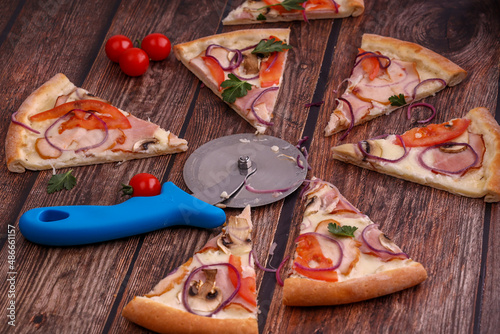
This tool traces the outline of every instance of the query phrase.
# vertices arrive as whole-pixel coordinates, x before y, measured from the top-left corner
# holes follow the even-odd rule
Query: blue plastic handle
[[[149,197],[134,197],[120,204],[109,206],[67,206],[36,208],[26,212],[20,217],[19,228],[25,238],[35,243],[52,246],[67,246],[88,244],[121,238],[149,232],[166,227],[183,225],[207,228],[214,228],[224,224],[226,217],[223,210],[202,201],[186,193],[171,182],[163,183],[161,195]]]

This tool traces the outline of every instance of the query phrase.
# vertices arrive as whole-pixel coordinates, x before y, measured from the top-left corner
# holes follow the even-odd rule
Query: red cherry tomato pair
[[[114,62],[118,62],[123,72],[130,76],[139,76],[145,73],[149,65],[149,59],[156,61],[166,59],[170,53],[171,49],[171,45],[170,41],[165,35],[158,33],[148,34],[142,41],[140,48],[134,48],[131,40],[127,37],[123,35],[116,35],[112,37],[106,42],[105,51],[109,59]]]
[[[122,195],[130,195],[134,197],[149,196],[155,196],[161,194],[161,185],[158,179],[154,176],[150,174],[146,173],[139,173],[132,177],[128,185],[122,184]]]

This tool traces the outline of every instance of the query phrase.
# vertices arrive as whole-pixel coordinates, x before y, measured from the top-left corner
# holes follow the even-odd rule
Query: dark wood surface
[[[44,191],[52,171],[11,174],[3,163],[0,168],[0,305],[0,333],[144,333],[148,332],[121,317],[121,310],[134,296],[146,294],[161,278],[186,260],[211,237],[220,231],[189,228],[171,228],[129,238],[81,247],[46,247],[27,242],[17,229],[19,217],[33,207],[63,205],[114,205],[124,200],[119,193],[120,184],[139,172],[149,172],[186,190],[181,173],[188,155],[205,142],[230,134],[255,132],[252,128],[209,91],[172,55],[165,61],[152,63],[146,74],[137,78],[129,78],[105,57],[104,42],[114,34],[125,34],[136,40],[151,32],[163,32],[175,44],[212,34],[257,26],[222,26],[221,20],[241,0],[89,1],[12,1],[0,1],[0,59],[1,133],[5,137],[11,116],[30,93],[56,73],[63,72],[75,83],[144,119],[149,119],[189,140],[188,153],[128,162],[75,168],[78,184],[74,189],[49,195]],[[436,123],[463,115],[474,107],[485,106],[499,119],[500,4],[494,0],[459,0],[367,1],[365,13],[357,18],[269,24],[268,27],[290,27],[292,46],[276,111],[274,127],[267,133],[294,143],[307,134],[312,170],[309,174],[334,183],[351,202],[370,217],[407,252],[426,267],[429,277],[422,285],[391,295],[350,305],[331,307],[285,307],[281,304],[282,290],[272,275],[258,271],[259,325],[260,333],[497,333],[500,326],[500,205],[453,195],[335,161],[329,157],[329,148],[338,142],[338,136],[324,138],[323,131],[335,102],[335,91],[342,80],[348,76],[363,32],[374,33],[419,43],[451,59],[469,72],[468,78],[457,87],[449,88],[425,100],[437,107]],[[277,266],[284,256],[291,254],[302,216],[303,203],[295,192],[282,201],[253,210],[256,253],[261,263]],[[406,131],[412,125],[400,111],[354,129],[347,140],[355,141],[382,133]],[[9,298],[8,232],[12,224],[15,231],[15,298]],[[15,300],[15,327],[8,325],[8,304]],[[307,109],[305,103],[323,101],[324,105]],[[272,257],[268,256],[272,243],[278,244]]]

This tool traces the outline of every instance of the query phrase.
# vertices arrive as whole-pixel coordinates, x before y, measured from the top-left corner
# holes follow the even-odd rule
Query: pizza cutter
[[[160,195],[148,197],[133,197],[122,203],[109,206],[98,206],[94,205],[47,207],[31,209],[20,216],[19,229],[25,238],[35,243],[52,246],[70,246],[94,243],[136,235],[167,227],[181,225],[215,229],[226,221],[225,212],[214,204],[224,207],[242,208],[248,205],[255,207],[278,201],[294,191],[301,185],[307,174],[307,162],[299,149],[283,140],[270,136],[247,134],[239,134],[216,139],[203,145],[190,155],[184,166],[184,180],[193,194],[186,193],[171,182],[163,183]]]

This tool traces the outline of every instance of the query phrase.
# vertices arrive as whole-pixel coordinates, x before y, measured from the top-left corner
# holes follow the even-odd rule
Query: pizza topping
[[[336,236],[353,237],[354,237],[354,233],[358,228],[354,226],[350,226],[346,225],[342,226],[337,222],[334,223],[330,222],[328,224],[328,231],[334,235]]]
[[[256,301],[256,280],[254,275],[248,276],[244,275],[241,262],[241,258],[238,256],[230,255],[229,259],[229,263],[233,265],[237,270],[240,274],[240,282],[238,282],[238,278],[235,273],[236,272],[229,271],[229,277],[232,284],[235,288],[240,284],[240,288],[238,291],[238,295],[244,300],[254,307],[257,306]]]
[[[387,136],[382,136],[374,138],[375,140],[360,141],[357,144],[358,149],[360,150],[364,157],[385,162],[390,162],[394,163],[398,162],[404,158],[408,155],[409,151],[406,147],[405,143],[400,135],[395,135],[398,141],[403,148],[403,152],[401,156],[397,158],[393,159],[387,158],[382,157],[383,152],[382,148],[375,139],[383,138]]]
[[[260,117],[256,109],[259,108],[259,109],[263,107],[266,108],[265,103],[257,104],[257,100],[258,102],[262,96],[267,93],[272,91],[276,91],[280,88],[278,87],[270,87],[260,92],[258,96],[254,99],[251,105],[251,109],[252,113],[259,123],[270,126],[274,125],[273,124],[272,122],[268,122]]]
[[[302,4],[308,0],[282,0],[284,1],[280,2],[277,0],[262,0],[268,4],[268,5],[258,9],[261,9],[268,8],[277,6],[277,10],[281,12],[282,11],[303,10],[304,8]]]
[[[225,102],[231,103],[235,103],[236,99],[243,97],[247,95],[248,91],[252,89],[252,86],[248,82],[242,81],[233,74],[231,72],[228,76],[229,79],[226,80],[220,84],[220,87],[223,88],[222,97]]]
[[[37,134],[40,134],[40,132],[23,123],[16,120],[16,116],[18,112],[18,110],[11,115],[11,122],[15,124],[19,125],[28,130]]]
[[[431,104],[425,103],[417,103],[413,104],[408,107],[407,114],[408,119],[412,118],[411,117],[411,110],[416,107],[421,106],[431,109],[432,113],[427,119],[417,121],[417,123],[425,123],[429,122],[435,117],[436,113],[436,109]]]
[[[458,137],[466,131],[471,121],[465,118],[455,119],[448,122],[440,124],[431,124],[425,127],[418,128],[414,128],[404,133],[401,137],[404,140],[400,143],[396,142],[397,145],[402,145],[403,142],[408,147],[431,146],[447,142]]]
[[[221,235],[217,240],[217,244],[220,249],[227,254],[238,254],[243,253],[249,250],[251,246],[251,227],[248,219],[231,216],[228,220],[227,226],[223,229],[223,233]]]
[[[276,52],[279,53],[292,48],[293,47],[283,42],[277,38],[271,35],[270,39],[264,39],[260,41],[252,52],[252,54],[258,54],[264,57]]]
[[[216,287],[216,283],[215,279],[217,274],[217,269],[202,269],[202,271],[205,276],[205,281],[201,280],[197,281],[192,281],[190,286],[188,290],[188,302],[191,308],[196,311],[209,312],[214,311],[221,304],[222,300],[222,294],[218,288]]]
[[[348,128],[344,133],[339,139],[341,141],[346,138],[346,137],[353,127],[355,122],[355,119],[352,105],[350,102],[350,101],[343,97],[339,97],[338,100],[345,102],[348,107],[350,117],[349,124]]]
[[[412,99],[413,100],[415,100],[417,93],[418,88],[431,82],[436,82],[440,83],[443,87],[443,88],[447,86],[447,84],[445,80],[438,78],[431,78],[422,81],[415,86],[413,90]]]
[[[364,228],[361,234],[361,238],[362,244],[360,248],[361,252],[374,255],[378,257],[383,261],[389,261],[395,259],[407,259],[409,258],[407,254],[401,251],[401,249],[377,228],[379,226],[376,224],[371,224]]]
[[[390,102],[391,106],[403,106],[408,102],[406,102],[404,94],[400,94],[398,95],[394,95],[389,97],[388,99]]]
[[[338,274],[335,270],[341,265],[343,257],[343,250],[341,244],[333,238],[316,232],[308,232],[300,235],[296,240],[297,245],[296,250],[297,256],[293,264],[296,272],[302,275],[310,278],[334,282],[338,281]],[[324,255],[323,249],[327,252],[328,256]]]
[[[421,166],[436,173],[456,175],[460,175],[467,171],[471,168],[480,166],[482,162],[482,158],[485,151],[484,143],[481,135],[469,134],[470,144],[465,142],[447,142],[428,147],[421,152],[418,157],[418,160]]]
[[[198,315],[209,317],[217,313],[232,301],[240,289],[241,285],[241,275],[235,267],[229,263],[217,263],[211,264],[203,265],[195,269],[189,274],[182,290],[181,297],[183,305],[188,312]],[[237,285],[231,293],[221,290],[221,288],[216,286],[216,275],[224,270],[214,269],[218,267],[225,267],[236,276]],[[225,297],[226,293],[230,296]],[[196,287],[192,288],[193,284]]]
[[[225,80],[225,75],[224,71],[219,62],[212,57],[201,57],[204,62],[206,66],[209,70],[216,83],[217,86],[220,90],[222,82]]]

